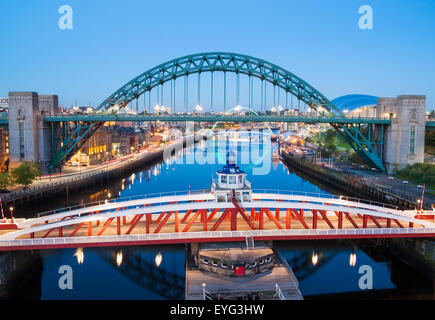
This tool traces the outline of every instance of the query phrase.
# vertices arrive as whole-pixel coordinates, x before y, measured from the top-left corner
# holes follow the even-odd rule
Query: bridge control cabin
[[[221,170],[217,171],[217,181],[213,180],[212,182],[211,191],[215,196],[216,202],[232,202],[232,196],[233,190],[238,201],[252,201],[252,193],[251,184],[246,178],[246,173],[239,168],[236,164],[236,158],[234,154],[230,152],[227,156],[226,164]]]

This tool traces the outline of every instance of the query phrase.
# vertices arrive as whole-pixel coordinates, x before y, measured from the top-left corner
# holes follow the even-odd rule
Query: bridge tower
[[[422,95],[402,95],[395,98],[379,98],[377,106],[377,117],[390,117],[391,121],[391,125],[387,127],[384,136],[383,160],[388,173],[393,173],[406,167],[406,166],[424,162],[425,119],[426,97]]]
[[[52,143],[52,133],[53,129],[43,120],[44,113],[49,114],[58,114],[58,99],[57,95],[39,95],[35,92],[9,92],[9,116],[10,156],[9,169],[12,169],[20,165],[23,161],[33,161],[37,163],[42,172],[48,172],[48,166],[52,158],[52,154],[55,146]]]

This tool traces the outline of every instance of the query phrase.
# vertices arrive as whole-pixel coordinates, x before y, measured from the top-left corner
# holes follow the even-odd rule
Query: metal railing
[[[38,217],[41,217],[53,214],[62,213],[74,210],[86,208],[106,204],[112,204],[120,202],[126,202],[136,200],[140,200],[157,198],[184,195],[209,194],[211,189],[196,189],[194,190],[173,191],[154,193],[125,196],[111,199],[99,200],[94,201],[60,208],[39,213],[38,212]]]
[[[37,216],[40,217],[60,213],[106,204],[112,204],[120,202],[126,202],[136,200],[140,200],[164,197],[188,195],[210,194],[211,190],[209,189],[197,189],[193,190],[172,191],[137,195],[133,195],[110,199],[100,200],[64,207],[39,213]],[[298,191],[271,189],[253,189],[251,192],[259,194],[278,194],[294,196],[304,196],[325,199],[340,200],[377,206],[397,210],[397,206],[382,203],[375,201],[351,197],[339,196],[323,193],[319,193]]]
[[[278,296],[280,300],[286,300],[286,298],[283,293],[278,284],[276,283],[275,287],[276,291],[275,295],[274,296],[274,297]]]
[[[275,189],[253,189],[252,192],[255,193],[270,193],[286,195],[297,196],[305,196],[330,199],[340,200],[365,204],[387,208],[398,210],[398,206],[391,205],[376,201],[364,199],[353,197],[344,196],[340,195],[340,196],[324,193],[309,192],[301,191],[281,190]]]

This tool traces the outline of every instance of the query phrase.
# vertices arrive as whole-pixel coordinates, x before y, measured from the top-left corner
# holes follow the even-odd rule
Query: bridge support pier
[[[58,97],[55,95],[39,95],[35,92],[9,92],[9,113],[8,113],[10,145],[10,155],[9,170],[18,167],[23,161],[30,161],[35,162],[43,173],[48,173],[48,167],[51,161],[53,155],[57,147],[53,144],[52,134],[56,135],[57,131],[51,126],[45,122],[43,118],[44,114],[58,114]]]

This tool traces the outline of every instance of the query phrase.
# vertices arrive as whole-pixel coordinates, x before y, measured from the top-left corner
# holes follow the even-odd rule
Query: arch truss
[[[190,55],[168,61],[145,72],[133,79],[116,91],[101,103],[96,110],[96,114],[116,114],[131,102],[139,98],[140,96],[158,86],[181,77],[186,77],[192,74],[207,72],[231,72],[257,78],[283,90],[309,106],[312,110],[316,110],[319,115],[335,117],[345,117],[344,113],[322,94],[312,86],[302,79],[281,67],[261,59],[237,53],[211,52]],[[366,129],[357,124],[334,123],[331,119],[331,124],[348,142],[359,155],[370,165],[385,171],[382,161],[382,135],[375,137],[370,126]],[[64,130],[59,144],[61,148],[55,153],[51,165],[51,169],[65,163],[104,122],[92,122],[82,121],[74,123]]]

